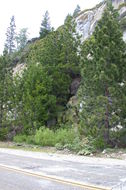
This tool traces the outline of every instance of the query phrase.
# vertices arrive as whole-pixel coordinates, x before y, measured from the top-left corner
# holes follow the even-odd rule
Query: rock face
[[[70,88],[70,92],[71,96],[77,95],[76,94],[78,89],[80,85],[81,79],[81,77],[78,77],[74,79],[71,84]]]
[[[90,37],[92,34],[99,19],[100,20],[101,18],[103,13],[106,6],[106,1],[102,1],[102,2],[92,9],[83,11],[77,16],[79,17],[76,17],[77,27],[77,31],[82,37],[82,41],[83,41]],[[124,19],[126,16],[126,0],[112,0],[112,3],[115,9],[119,9],[120,19]],[[124,32],[124,37],[123,37],[126,42],[126,31],[122,31]]]
[[[22,73],[26,67],[26,64],[24,63],[20,63],[22,64],[17,64],[16,67],[13,68],[13,76],[19,75],[20,77],[22,74]]]
[[[112,0],[112,3],[115,8],[116,8],[117,10],[121,3],[122,4],[126,2],[126,0]]]

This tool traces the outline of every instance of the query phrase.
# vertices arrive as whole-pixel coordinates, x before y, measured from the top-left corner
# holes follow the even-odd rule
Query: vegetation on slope
[[[109,3],[91,38],[82,44],[80,44],[80,37],[76,32],[76,24],[72,16],[68,15],[63,26],[56,31],[50,31],[45,36],[38,39],[33,43],[26,45],[24,49],[17,52],[12,52],[4,51],[4,55],[0,57],[0,135],[1,140],[14,138],[15,141],[37,144],[44,146],[55,146],[60,149],[66,147],[72,150],[85,154],[90,153],[97,149],[102,149],[106,147],[126,146],[126,81],[126,46],[123,40],[117,13],[113,8]],[[76,111],[77,123],[72,123],[68,126],[69,120],[66,125],[64,118],[67,108],[67,104],[71,96],[70,88],[72,81],[81,75],[81,84],[77,96],[79,100]],[[25,68],[21,74],[13,75],[13,71],[12,64],[18,55],[25,63]],[[60,122],[58,117],[61,117]]]

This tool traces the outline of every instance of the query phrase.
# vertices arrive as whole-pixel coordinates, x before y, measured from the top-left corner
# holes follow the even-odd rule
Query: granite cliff
[[[99,19],[101,19],[103,13],[106,6],[106,1],[102,1],[101,3],[97,5],[93,8],[88,10],[85,10],[81,12],[80,13],[76,18],[77,26],[77,31],[81,36],[82,34],[82,41],[86,40],[87,38],[91,36]],[[126,0],[112,0],[112,5],[113,3],[114,8],[118,10],[120,15],[120,22],[126,23]],[[123,31],[123,37],[126,42],[126,30],[124,26]]]

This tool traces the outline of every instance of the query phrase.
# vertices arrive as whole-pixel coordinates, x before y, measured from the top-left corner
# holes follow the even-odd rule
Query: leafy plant
[[[36,131],[35,138],[35,142],[37,145],[46,146],[54,146],[56,143],[55,135],[54,131],[51,130],[47,128],[43,127],[42,127]]]

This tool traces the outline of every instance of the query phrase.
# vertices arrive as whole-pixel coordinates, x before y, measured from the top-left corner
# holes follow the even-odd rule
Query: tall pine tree
[[[13,15],[11,18],[10,25],[7,29],[6,36],[5,48],[4,51],[5,51],[9,54],[13,53],[15,50],[15,44],[16,46],[15,42],[16,32],[15,33],[16,27],[15,22],[15,18]]]
[[[11,110],[11,104],[12,102],[10,101],[12,93],[12,76],[10,68],[8,64],[8,60],[7,56],[1,56],[0,59],[0,128],[2,127],[6,127],[9,117],[9,113]]]
[[[23,28],[18,32],[20,33],[16,36],[17,50],[21,50],[26,46],[28,39],[28,29],[27,28]]]
[[[50,20],[49,16],[49,12],[47,11],[46,11],[43,17],[43,19],[41,25],[39,35],[40,33],[40,38],[44,38],[45,36],[51,32]]]
[[[80,13],[81,9],[79,5],[77,5],[73,13],[73,17],[75,17]]]
[[[120,125],[124,127],[126,119],[123,112],[123,105],[126,105],[126,96],[124,91],[124,87],[126,84],[126,77],[125,79],[126,71],[126,46],[124,42],[122,37],[122,33],[119,25],[118,14],[113,8],[111,3],[108,3],[105,11],[95,30],[91,39],[86,42],[83,46],[82,53],[82,79],[83,87],[82,91],[83,97],[83,109],[81,117],[81,121],[82,125],[86,127],[85,131],[92,133],[95,131],[96,137],[101,136],[106,143],[110,142],[110,129],[118,127]]]

